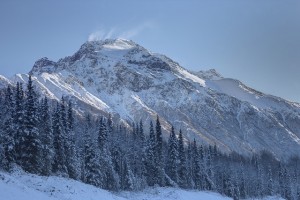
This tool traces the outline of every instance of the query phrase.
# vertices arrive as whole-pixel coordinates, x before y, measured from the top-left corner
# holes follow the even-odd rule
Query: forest
[[[254,153],[250,156],[243,156],[235,152],[228,154],[222,153],[216,145],[208,146],[195,141],[188,141],[184,139],[184,130],[176,130],[172,127],[167,137],[163,137],[163,132],[158,115],[148,125],[141,120],[137,122],[131,122],[131,127],[113,121],[111,116],[91,115],[87,111],[80,114],[75,111],[72,99],[62,96],[60,101],[51,100],[36,92],[32,78],[30,77],[25,87],[20,82],[13,86],[9,86],[0,91],[0,147],[0,170],[11,172],[17,165],[27,172],[44,176],[60,176],[78,180],[105,189],[113,191],[128,190],[140,190],[147,187],[177,187],[188,189],[214,191],[236,199],[241,199],[255,197],[262,197],[270,195],[278,195],[286,199],[300,199],[300,158],[296,155],[281,161],[274,155],[266,150]]]

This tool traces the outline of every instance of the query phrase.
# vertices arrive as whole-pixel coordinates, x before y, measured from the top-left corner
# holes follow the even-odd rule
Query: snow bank
[[[124,200],[124,198],[115,195],[109,192],[95,187],[90,185],[84,184],[80,182],[68,179],[57,177],[43,177],[29,174],[21,173],[14,173],[13,175],[9,175],[4,173],[0,173],[0,192],[1,196],[0,199],[7,200],[34,200],[32,199],[41,200],[97,200],[101,199],[106,200]]]
[[[187,191],[175,188],[150,188],[152,189],[147,189],[143,191],[134,193],[132,192],[124,192],[119,195],[122,196],[126,198],[126,199],[135,200],[187,200],[230,200],[231,198],[226,197],[222,196],[219,194],[211,192],[188,191]]]
[[[180,200],[188,199],[189,200],[226,200],[231,198],[224,197],[216,193],[209,192],[187,191],[174,188],[153,188],[138,192],[130,192],[112,193],[81,182],[59,177],[45,177],[29,174],[22,172],[16,172],[11,175],[6,173],[0,172],[0,192],[1,196],[0,199],[7,200],[30,200],[34,199],[43,200],[97,200],[101,199],[106,200],[171,200],[175,199]]]
[[[25,173],[20,170],[11,174],[0,172],[0,200],[30,200],[34,199],[41,200],[97,200],[101,199],[106,200],[229,200],[232,198],[225,197],[217,193],[210,192],[190,191],[174,188],[149,188],[139,192],[127,192],[113,193],[74,180],[58,177],[44,177]],[[261,200],[283,200],[282,198],[276,197],[268,197]]]

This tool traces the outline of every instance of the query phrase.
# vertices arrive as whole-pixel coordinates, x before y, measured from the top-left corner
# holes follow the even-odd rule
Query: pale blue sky
[[[191,70],[197,71],[205,69],[214,68],[224,76],[238,79],[255,89],[291,100],[300,102],[300,0],[294,0],[194,0],[153,0],[149,1],[135,0],[106,0],[76,0],[18,0],[0,0],[0,73],[9,77],[16,73],[28,73],[36,60],[45,56],[55,61],[61,58],[74,53],[89,38],[121,37],[133,40],[151,51],[165,54],[185,67]]]

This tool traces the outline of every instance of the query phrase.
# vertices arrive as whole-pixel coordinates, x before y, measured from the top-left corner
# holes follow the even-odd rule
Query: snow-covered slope
[[[95,114],[100,113],[112,113],[115,118],[126,122],[143,120],[147,128],[150,119],[155,119],[156,115],[160,116],[164,132],[168,132],[172,124],[177,130],[182,129],[186,139],[191,140],[195,139],[200,142],[206,144],[216,145],[225,152],[236,151],[246,155],[265,149],[270,151],[280,158],[286,158],[294,154],[300,154],[300,104],[291,102],[258,92],[248,87],[236,80],[224,78],[214,70],[202,71],[195,73],[190,72],[166,56],[153,53],[131,41],[120,39],[102,41],[85,42],[74,55],[61,59],[57,63],[44,58],[37,61],[30,72],[33,76],[37,87],[40,92],[54,99],[59,99],[64,95],[74,99],[78,112],[89,111]],[[15,83],[18,81],[27,82],[28,74],[18,74],[10,80]]]
[[[43,177],[25,173],[21,171],[19,172],[15,172],[11,174],[0,172],[0,198],[4,200],[34,200],[32,199],[41,200],[101,200],[142,200],[183,200],[187,199],[192,200],[229,200],[230,198],[222,196],[216,193],[210,192],[189,191],[173,188],[153,188],[138,192],[129,192],[113,193],[74,180],[56,177]]]
[[[11,85],[11,82],[9,81],[10,80],[5,77],[1,75],[0,76],[0,88],[6,87],[7,85]]]
[[[300,107],[300,103],[288,102],[288,101],[275,96],[267,95],[265,94],[248,87],[241,82],[237,80],[228,78],[220,78],[222,79],[206,80],[206,82],[207,86],[212,89],[221,93],[223,93],[236,98],[242,101],[248,102],[260,109],[272,109],[280,111],[281,110],[288,109],[291,107],[289,106],[294,106],[298,109]]]

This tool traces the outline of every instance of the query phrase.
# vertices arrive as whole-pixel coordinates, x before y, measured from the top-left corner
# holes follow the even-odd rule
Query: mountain
[[[214,70],[195,72],[191,72],[184,68],[174,61],[164,55],[153,53],[132,41],[121,39],[110,39],[102,41],[91,41],[84,43],[74,55],[63,58],[55,62],[45,58],[36,61],[30,73],[35,81],[35,85],[39,92],[53,99],[59,99],[63,96],[73,99],[78,114],[82,114],[87,111],[96,114],[112,114],[114,119],[126,124],[143,120],[147,125],[150,120],[154,120],[159,115],[166,138],[168,134],[172,124],[177,130],[182,129],[186,139],[190,141],[194,139],[204,144],[216,145],[225,152],[234,151],[246,155],[263,150],[268,150],[280,159],[285,159],[292,155],[300,153],[300,104],[262,93],[248,87],[238,80],[224,78]],[[7,83],[27,82],[28,74],[18,74],[8,80],[0,76],[0,86],[3,81]]]
[[[0,88],[6,87],[7,85],[11,85],[10,79],[9,81],[6,77],[5,77],[1,75],[0,76]]]

